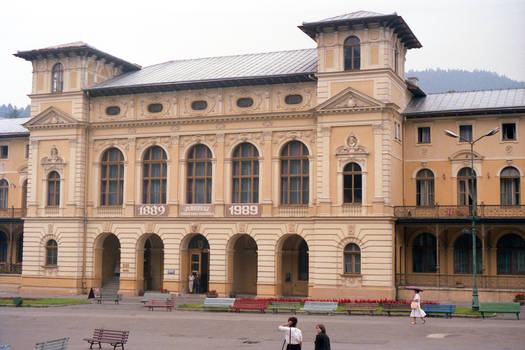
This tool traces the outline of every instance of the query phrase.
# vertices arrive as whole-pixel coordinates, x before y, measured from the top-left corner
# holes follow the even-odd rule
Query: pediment
[[[355,89],[348,87],[326,101],[316,107],[316,111],[341,110],[358,110],[372,108],[381,108],[386,105],[380,101],[373,98]]]
[[[471,154],[470,150],[460,150],[451,155],[449,158],[452,161],[471,161]],[[473,153],[474,157],[473,157],[475,161],[483,159],[481,155],[476,152]]]
[[[31,119],[23,125],[27,128],[36,127],[63,126],[72,126],[80,124],[78,121],[68,114],[52,106],[48,108]]]

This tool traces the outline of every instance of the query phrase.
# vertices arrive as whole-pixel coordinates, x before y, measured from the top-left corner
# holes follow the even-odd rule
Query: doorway
[[[191,239],[188,246],[189,258],[188,264],[189,266],[189,274],[194,274],[193,292],[199,294],[208,292],[209,280],[209,260],[210,248],[207,240],[203,235],[198,234]]]

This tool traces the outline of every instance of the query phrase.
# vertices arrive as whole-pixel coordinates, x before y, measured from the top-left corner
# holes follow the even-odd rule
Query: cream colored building
[[[436,226],[410,223],[407,206],[415,206],[414,182],[418,170],[431,167],[436,173],[436,198],[442,171],[447,190],[439,193],[439,203],[454,204],[453,173],[463,161],[462,145],[441,136],[439,129],[463,122],[462,116],[420,118],[416,100],[428,98],[414,81],[404,81],[405,54],[409,49],[422,47],[401,16],[361,11],[312,23],[304,23],[300,28],[318,44],[312,49],[178,61],[142,68],[80,42],[15,54],[33,63],[33,89],[31,93],[31,119],[23,125],[29,130],[27,170],[18,180],[27,180],[27,213],[24,218],[22,273],[0,275],[0,285],[34,293],[81,293],[92,287],[116,286],[122,294],[135,295],[143,291],[165,289],[175,293],[188,293],[188,275],[198,273],[202,291],[216,290],[219,295],[294,296],[364,298],[396,298],[411,274],[412,236],[421,231],[436,234],[449,223]],[[510,155],[521,176],[523,152],[517,139],[498,148],[483,145],[491,155],[485,169],[492,174],[492,184]],[[523,111],[510,116],[495,112],[489,119],[472,113],[468,118],[476,136],[492,121],[514,120],[518,129],[523,127]],[[432,127],[432,143],[424,146],[413,143],[419,124]],[[523,220],[505,227],[524,239]],[[499,204],[496,189],[480,201]],[[523,276],[517,275],[510,289],[522,288]],[[461,228],[461,222],[438,237]],[[523,110],[525,99],[516,99]],[[442,252],[442,262],[451,257]],[[505,151],[510,144],[514,153]]]

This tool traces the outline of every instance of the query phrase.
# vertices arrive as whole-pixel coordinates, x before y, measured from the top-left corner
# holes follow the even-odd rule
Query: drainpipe
[[[87,218],[88,214],[87,207],[88,185],[88,179],[89,177],[87,173],[90,169],[89,164],[89,126],[88,122],[90,113],[90,96],[89,91],[86,91],[87,97],[88,108],[87,119],[86,123],[88,124],[85,130],[85,171],[86,177],[84,181],[84,192],[83,225],[83,242],[82,265],[82,275],[81,279],[82,289],[82,293],[87,293],[86,269],[87,259]]]

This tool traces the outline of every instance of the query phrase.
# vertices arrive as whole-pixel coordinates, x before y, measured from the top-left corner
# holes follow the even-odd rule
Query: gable
[[[344,111],[362,110],[382,108],[386,105],[385,104],[369,96],[362,93],[355,89],[348,87],[315,108],[319,112],[337,111],[335,110]]]
[[[29,129],[36,128],[63,127],[74,127],[82,124],[68,114],[54,107],[50,107],[45,110],[34,117],[24,124],[25,127]]]

